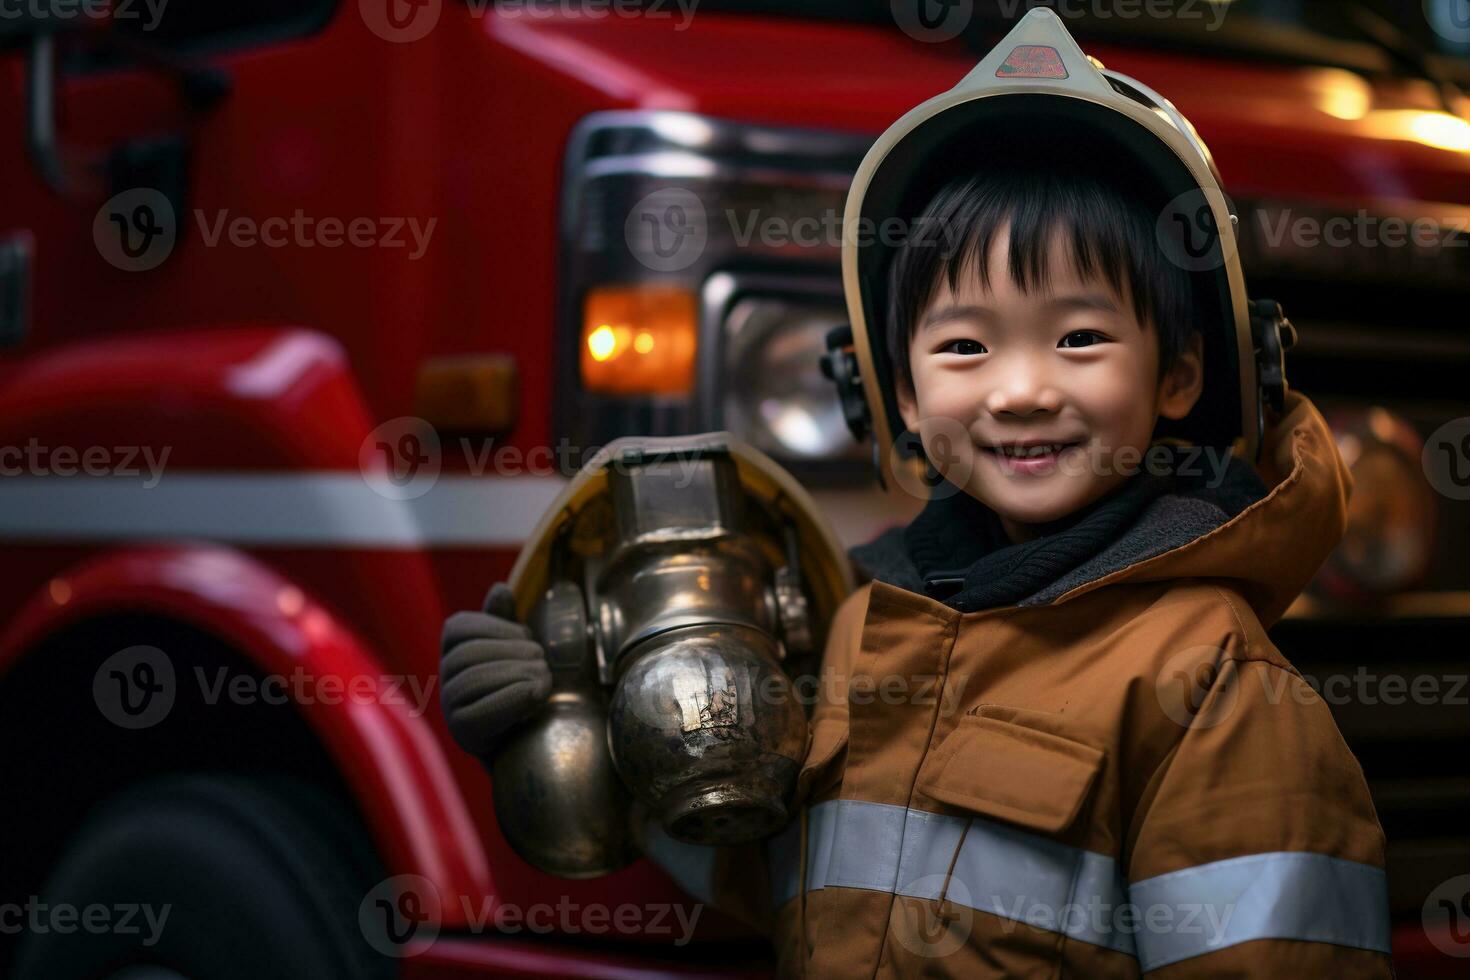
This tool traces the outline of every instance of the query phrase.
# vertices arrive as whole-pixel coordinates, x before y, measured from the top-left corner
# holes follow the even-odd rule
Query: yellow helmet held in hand
[[[880,478],[886,487],[895,467],[912,463],[895,441],[906,429],[899,413],[885,329],[890,313],[890,266],[901,244],[886,235],[865,235],[861,232],[897,220],[899,228],[911,228],[934,194],[952,178],[1021,159],[1046,167],[1049,154],[1064,153],[1099,178],[1126,183],[1158,215],[1157,238],[1168,259],[1188,272],[1205,360],[1205,388],[1193,411],[1184,420],[1160,420],[1159,437],[1235,451],[1251,461],[1258,456],[1268,411],[1279,411],[1286,392],[1284,353],[1295,341],[1295,332],[1273,300],[1248,301],[1236,240],[1236,219],[1209,151],[1194,128],[1168,100],[1136,80],[1108,69],[1082,51],[1053,10],[1032,9],[981,62],[952,88],[907,112],[878,138],[861,163],[850,187],[845,207],[842,270],[851,326],[831,332],[823,370],[838,385],[848,423],[859,440],[871,434]]]

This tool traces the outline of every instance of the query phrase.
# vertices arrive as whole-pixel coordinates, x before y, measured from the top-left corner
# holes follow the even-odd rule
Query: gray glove
[[[467,751],[483,758],[493,750],[501,735],[543,703],[550,692],[551,676],[543,646],[531,637],[529,628],[515,621],[515,603],[510,589],[503,583],[493,584],[484,602],[484,612],[458,611],[446,620],[442,635],[441,702],[449,729],[456,742]]]

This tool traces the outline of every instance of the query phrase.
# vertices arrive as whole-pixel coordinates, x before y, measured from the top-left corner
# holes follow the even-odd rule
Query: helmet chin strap
[[[1274,418],[1284,410],[1285,396],[1288,390],[1285,365],[1285,352],[1297,343],[1298,335],[1294,325],[1286,317],[1279,302],[1269,299],[1250,300],[1250,318],[1260,395],[1260,404],[1257,414],[1257,460],[1260,455],[1268,414]]]

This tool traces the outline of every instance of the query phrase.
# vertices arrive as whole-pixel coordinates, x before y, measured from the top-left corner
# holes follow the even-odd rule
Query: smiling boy
[[[1248,303],[1217,175],[1194,130],[1160,96],[1087,60],[1050,10],[1036,9],[954,89],[909,112],[875,143],[850,190],[846,222],[895,214],[915,228],[946,228],[890,249],[846,240],[842,260],[855,348],[831,374],[862,379],[844,402],[867,410],[850,420],[876,440],[886,481],[928,498],[918,517],[852,552],[870,579],[837,613],[826,648],[808,758],[797,783],[800,818],[764,847],[765,876],[752,849],[725,849],[703,862],[656,834],[649,851],[694,891],[772,932],[783,976],[1391,977],[1383,836],[1361,771],[1326,708],[1267,635],[1342,536],[1351,481],[1324,419],[1301,393],[1285,391],[1274,303]]]
[[[886,215],[946,232],[892,246],[844,239],[843,264],[853,339],[828,362],[855,427],[872,435],[885,481],[927,498],[918,517],[852,552],[870,580],[840,607],[830,627],[791,826],[759,846],[709,849],[677,844],[653,830],[644,849],[693,893],[771,934],[782,976],[1391,977],[1383,839],[1362,773],[1323,703],[1267,636],[1342,536],[1351,480],[1322,416],[1300,393],[1286,390],[1279,345],[1289,330],[1269,303],[1248,303],[1217,175],[1194,131],[1162,98],[1088,60],[1048,9],[1033,10],[959,85],[907,114],[879,138],[853,180],[844,227]],[[484,705],[445,703],[454,726]],[[1215,232],[1202,243],[1170,237],[1204,226]]]
[[[1068,175],[1056,170],[996,172],[958,179],[939,193],[923,215],[958,231],[965,246],[958,257],[930,248],[902,248],[894,262],[895,304],[888,337],[903,422],[927,446],[951,446],[933,459],[948,483],[994,508],[1010,541],[1031,540],[1045,532],[1041,527],[1073,514],[1119,487],[1149,447],[1158,418],[1184,419],[1197,402],[1203,384],[1201,335],[1191,325],[1188,278],[1159,253],[1145,207],[1082,173]]]

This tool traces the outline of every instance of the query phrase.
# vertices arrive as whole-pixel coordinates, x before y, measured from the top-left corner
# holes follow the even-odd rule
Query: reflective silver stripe
[[[1113,859],[983,819],[943,815],[898,806],[851,800],[833,800],[811,807],[808,818],[807,888],[852,887],[928,899],[938,898],[953,858],[954,867],[946,895],[954,903],[1132,955],[1133,934],[1114,925],[1125,900],[1125,888]],[[767,846],[776,907],[797,896],[800,822],[795,821]]]
[[[953,857],[954,865],[946,897],[956,904],[1128,954],[1137,954],[1145,971],[1252,940],[1274,938],[1321,942],[1387,952],[1390,934],[1385,873],[1373,866],[1308,852],[1262,853],[1196,866],[1126,886],[1112,857],[1072,847],[1000,823],[853,800],[834,800],[812,807],[808,816],[807,890],[835,887],[858,888],[928,899],[938,898]],[[797,896],[800,823],[795,821],[767,845],[776,907]]]
[[[1321,942],[1384,952],[1390,951],[1390,926],[1385,871],[1369,865],[1309,852],[1276,852],[1250,855],[1201,865],[1143,880],[1130,887],[1130,901],[1139,909],[1138,955],[1145,971],[1245,942],[1271,938]],[[1150,909],[1168,909],[1173,924],[1167,929],[1150,928],[1147,917]],[[1193,927],[1186,929],[1183,920],[1188,911],[1198,911]]]
[[[716,848],[679,841],[667,835],[658,821],[650,818],[645,821],[645,854],[667,873],[691,896],[706,904],[715,905],[713,876]]]

